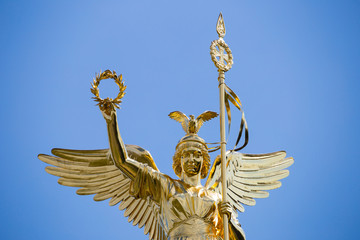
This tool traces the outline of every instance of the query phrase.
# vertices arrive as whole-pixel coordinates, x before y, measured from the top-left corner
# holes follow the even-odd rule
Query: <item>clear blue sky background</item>
[[[45,164],[36,159],[37,153],[50,153],[51,148],[96,149],[108,147],[105,123],[100,112],[91,99],[90,82],[99,70],[111,69],[123,74],[128,88],[122,107],[118,114],[120,129],[125,142],[142,146],[150,151],[161,171],[175,178],[171,166],[175,145],[184,134],[179,124],[168,118],[167,113],[176,110],[197,115],[206,110],[218,110],[217,72],[210,59],[209,48],[211,41],[217,38],[215,27],[219,12],[223,11],[227,32],[225,39],[231,48],[234,56],[234,66],[226,75],[227,83],[240,97],[245,109],[250,131],[250,142],[244,153],[265,153],[284,149],[296,160],[281,188],[271,192],[269,198],[258,200],[256,205],[238,216],[249,240],[262,239],[358,239],[360,206],[359,162],[360,46],[360,1],[204,1],[1,1],[0,5],[1,127],[1,196],[0,200],[1,216],[0,239],[147,239],[142,230],[129,224],[117,207],[109,207],[107,202],[94,202],[91,196],[77,196],[73,188],[58,185],[55,178],[44,171]],[[198,134],[210,142],[219,141],[218,120],[205,124]],[[101,94],[113,96],[117,93],[114,83],[109,80],[101,85]],[[235,113],[234,129],[238,126],[240,115]],[[234,143],[235,132],[231,133],[230,147]]]

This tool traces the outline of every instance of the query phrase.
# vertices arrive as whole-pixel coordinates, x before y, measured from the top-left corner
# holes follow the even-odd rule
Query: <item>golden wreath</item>
[[[232,53],[230,49],[223,39],[219,39],[218,40],[214,40],[211,44],[210,48],[210,52],[211,58],[214,63],[218,69],[225,72],[231,69],[233,62],[233,58]],[[216,47],[220,47],[219,46],[224,48],[224,49],[228,55],[228,60],[227,64],[224,64],[224,63],[217,60],[216,57],[216,53],[219,52],[216,48]]]
[[[91,91],[95,96],[96,97],[92,97],[97,103],[97,105],[101,106],[104,102],[106,100],[112,103],[112,105],[119,109],[121,108],[119,106],[122,101],[121,100],[125,94],[125,92],[126,86],[125,86],[123,81],[122,80],[122,73],[118,76],[115,71],[111,72],[110,70],[107,70],[103,72],[100,71],[100,73],[96,75],[96,77],[91,84],[92,86]],[[98,86],[99,86],[101,80],[108,79],[112,78],[118,86],[119,88],[119,92],[116,98],[114,99],[110,98],[102,99],[99,94],[99,90]]]

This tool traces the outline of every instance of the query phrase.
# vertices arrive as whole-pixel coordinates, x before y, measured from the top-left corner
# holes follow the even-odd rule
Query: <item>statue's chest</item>
[[[218,194],[202,187],[197,188],[193,187],[191,188],[181,188],[175,189],[169,197],[167,201],[167,206],[162,210],[166,211],[167,218],[170,218],[171,222],[177,222],[185,220],[191,217],[199,217],[207,221],[211,221],[218,216],[217,204],[221,201],[221,196]]]

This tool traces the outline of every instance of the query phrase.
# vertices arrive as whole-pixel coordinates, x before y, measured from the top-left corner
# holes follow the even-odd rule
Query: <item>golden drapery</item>
[[[159,221],[168,236],[168,240],[218,240],[222,233],[223,229],[222,219],[218,210],[218,204],[221,200],[221,196],[217,193],[202,186],[195,187],[187,184],[179,180],[175,180],[166,175],[154,170],[146,165],[141,165],[135,179],[130,188],[130,194],[137,198],[150,199],[156,202],[159,207]]]

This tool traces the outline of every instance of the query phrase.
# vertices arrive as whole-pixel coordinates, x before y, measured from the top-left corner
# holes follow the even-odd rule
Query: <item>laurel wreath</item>
[[[100,73],[96,75],[96,77],[91,84],[92,85],[91,92],[96,96],[92,97],[95,101],[96,101],[98,106],[102,106],[105,101],[106,100],[111,102],[113,106],[114,106],[119,109],[120,109],[121,100],[125,94],[125,92],[126,86],[125,86],[123,81],[122,80],[122,73],[118,76],[115,71],[105,70],[107,71],[101,72],[100,70]],[[102,99],[99,94],[99,90],[98,86],[99,86],[101,80],[105,80],[103,79],[113,79],[118,86],[119,88],[119,92],[116,98],[114,99],[110,98]]]
[[[225,72],[231,69],[233,62],[233,58],[232,53],[228,45],[221,39],[217,39],[219,40],[215,40],[211,43],[210,50],[211,58],[214,63],[218,69],[223,71]],[[216,52],[218,52],[218,49],[217,51],[216,46],[220,46],[224,48],[224,49],[228,55],[229,60],[226,65],[224,63],[217,60],[216,57]]]

